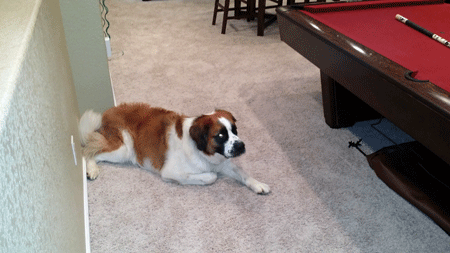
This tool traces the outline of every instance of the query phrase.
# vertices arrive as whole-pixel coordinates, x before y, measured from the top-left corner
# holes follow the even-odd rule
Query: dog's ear
[[[199,118],[195,119],[191,127],[190,126],[189,134],[196,144],[198,149],[203,152],[207,153],[208,139],[209,135],[209,131],[211,127],[212,123],[212,121],[209,117],[205,116],[200,116]]]

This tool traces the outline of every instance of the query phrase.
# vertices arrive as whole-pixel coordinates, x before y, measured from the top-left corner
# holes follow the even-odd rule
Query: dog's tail
[[[100,151],[107,145],[107,141],[104,136],[95,131],[101,127],[102,119],[102,115],[91,110],[87,110],[82,116],[79,123],[79,129],[81,144],[83,147],[83,153],[86,157],[90,158],[96,155]]]
[[[88,142],[89,136],[91,135],[97,130],[101,127],[102,117],[102,115],[91,110],[87,110],[82,116],[79,123],[79,130],[81,141],[82,146],[85,146]]]

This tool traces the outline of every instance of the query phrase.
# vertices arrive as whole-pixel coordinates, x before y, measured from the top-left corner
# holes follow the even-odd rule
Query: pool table
[[[374,0],[361,2],[334,2],[293,5],[277,8],[277,14],[281,39],[320,69],[324,114],[326,123],[333,128],[348,127],[361,120],[385,117],[414,138],[415,142],[388,147],[367,156],[368,162],[383,182],[430,217],[450,235],[450,204],[448,200],[450,180],[446,172],[450,170],[450,70],[448,62],[450,58],[450,48],[395,19],[397,13],[443,38],[450,39],[450,4],[440,0]]]
[[[384,116],[447,163],[450,164],[450,48],[430,38],[395,19],[395,15],[399,14],[419,25],[449,40],[450,36],[450,5],[440,0],[374,0],[376,1],[316,3],[286,6],[277,9],[278,20],[281,39],[320,69],[325,122],[332,128],[348,127],[359,121]]]

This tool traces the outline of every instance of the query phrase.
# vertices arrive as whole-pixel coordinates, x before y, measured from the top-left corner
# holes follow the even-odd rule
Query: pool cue
[[[395,17],[397,20],[420,32],[437,41],[443,44],[448,47],[450,47],[450,42],[441,37],[436,34],[433,34],[433,33],[418,25],[410,21],[404,17],[398,14]]]

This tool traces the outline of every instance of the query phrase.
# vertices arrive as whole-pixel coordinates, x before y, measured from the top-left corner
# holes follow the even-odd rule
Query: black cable
[[[359,139],[359,141],[355,142],[350,141],[349,144],[349,148],[355,148],[361,153],[365,156],[366,156],[368,155],[359,148],[361,145],[362,139]]]
[[[105,37],[111,38],[109,32],[108,34],[108,30],[110,26],[110,22],[107,20],[106,15],[108,14],[109,10],[105,3],[106,0],[99,0],[99,3],[101,7],[101,13],[102,25],[104,28],[106,24],[106,28],[104,29],[104,33]]]

